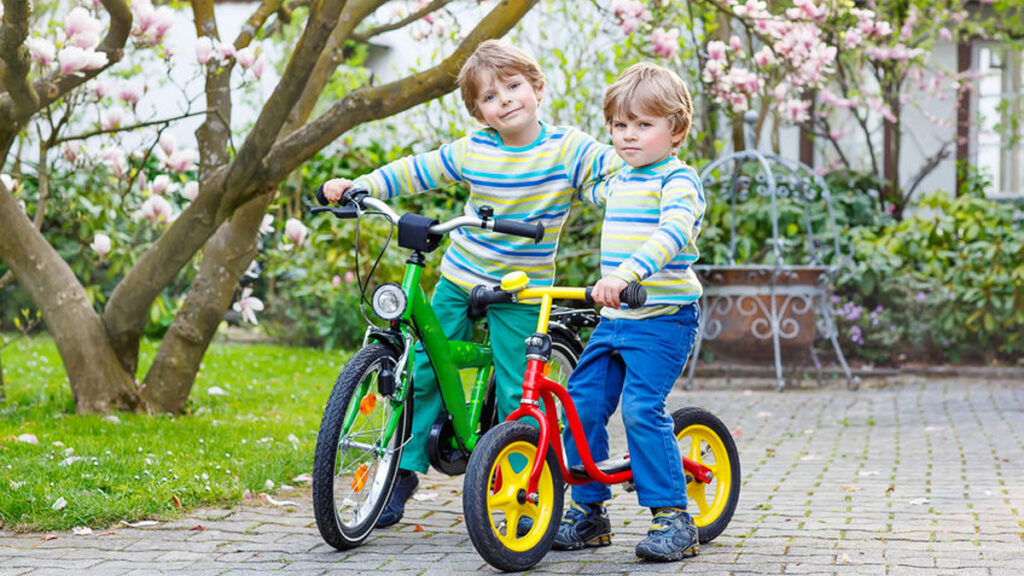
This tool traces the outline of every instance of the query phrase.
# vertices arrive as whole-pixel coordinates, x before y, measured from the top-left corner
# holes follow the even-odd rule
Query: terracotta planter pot
[[[704,330],[702,347],[718,355],[736,359],[766,359],[774,357],[773,327],[777,327],[781,354],[785,357],[806,355],[815,338],[818,306],[827,305],[826,276],[827,268],[820,266],[799,266],[779,268],[764,266],[694,266],[705,289],[702,307]]]

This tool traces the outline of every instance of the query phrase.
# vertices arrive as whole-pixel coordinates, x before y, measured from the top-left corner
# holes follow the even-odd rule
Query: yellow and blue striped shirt
[[[493,206],[495,220],[508,219],[545,225],[545,236],[537,245],[530,239],[466,227],[451,231],[451,243],[441,262],[441,274],[467,290],[478,284],[498,284],[503,275],[511,271],[524,271],[533,286],[549,286],[553,284],[559,236],[573,201],[579,198],[579,191],[590,189],[623,165],[612,148],[573,128],[542,124],[541,133],[533,143],[522,147],[512,147],[502,144],[499,134],[492,129],[480,130],[434,151],[399,159],[355,180],[356,184],[367,189],[375,198],[388,199],[404,194],[415,194],[461,182],[469,184],[470,193],[464,213],[476,217],[479,206]]]
[[[695,241],[700,231],[705,209],[705,199],[700,179],[694,170],[673,156],[661,162],[641,168],[626,167],[607,180],[596,184],[586,192],[588,199],[606,207],[601,239],[601,262],[602,276],[616,276],[628,282],[641,281],[648,291],[646,305],[634,310],[603,308],[602,315],[609,318],[646,318],[676,312],[679,306],[698,301],[702,293],[701,284],[691,268],[699,256]]]

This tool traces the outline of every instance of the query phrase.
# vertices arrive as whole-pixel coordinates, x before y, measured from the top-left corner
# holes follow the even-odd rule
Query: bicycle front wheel
[[[485,435],[474,449],[467,467],[463,496],[463,502],[466,526],[474,547],[489,564],[503,571],[522,571],[533,567],[545,556],[552,546],[561,519],[564,494],[560,465],[550,446],[545,454],[538,454],[539,430],[521,421],[502,422]],[[537,458],[544,458],[535,502],[528,497],[529,477]]]
[[[394,351],[380,344],[373,344],[356,353],[342,371],[332,391],[324,411],[315,450],[312,489],[315,519],[323,539],[338,550],[346,550],[360,545],[369,535],[381,514],[395,483],[403,446],[409,431],[411,412],[408,405],[396,406],[378,390],[382,379],[393,378],[398,356]],[[393,433],[387,434],[387,425],[400,410]]]

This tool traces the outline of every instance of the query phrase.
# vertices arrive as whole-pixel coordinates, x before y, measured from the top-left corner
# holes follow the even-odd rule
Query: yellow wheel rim
[[[488,476],[487,511],[493,533],[507,550],[522,552],[531,550],[539,544],[552,518],[553,510],[553,483],[550,468],[545,463],[538,484],[539,500],[535,505],[524,498],[528,490],[529,478],[537,452],[536,446],[523,440],[506,445],[494,462]],[[533,520],[529,531],[521,536],[517,534],[520,519],[525,517]]]
[[[710,468],[714,475],[713,482],[706,484],[693,478],[687,486],[688,509],[697,527],[703,527],[711,524],[724,512],[730,492],[732,476],[729,457],[724,444],[718,435],[706,426],[700,425],[692,425],[683,429],[677,436],[681,451],[685,457]],[[694,514],[694,502],[697,506],[699,514]]]

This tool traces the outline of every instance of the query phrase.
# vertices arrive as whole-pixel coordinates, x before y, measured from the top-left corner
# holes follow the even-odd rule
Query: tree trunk
[[[146,376],[141,392],[152,411],[177,413],[183,411],[204,355],[231,301],[242,275],[255,255],[258,229],[274,195],[273,191],[268,191],[242,207],[229,222],[224,223],[213,237],[206,244],[200,269],[190,288],[186,299],[165,336],[154,362]]]
[[[8,266],[39,308],[61,355],[79,413],[104,413],[116,410],[139,410],[141,406],[133,375],[124,370],[107,337],[102,321],[93,308],[84,289],[68,265],[50,245],[23,212],[11,193],[0,190],[0,242],[0,258]]]

